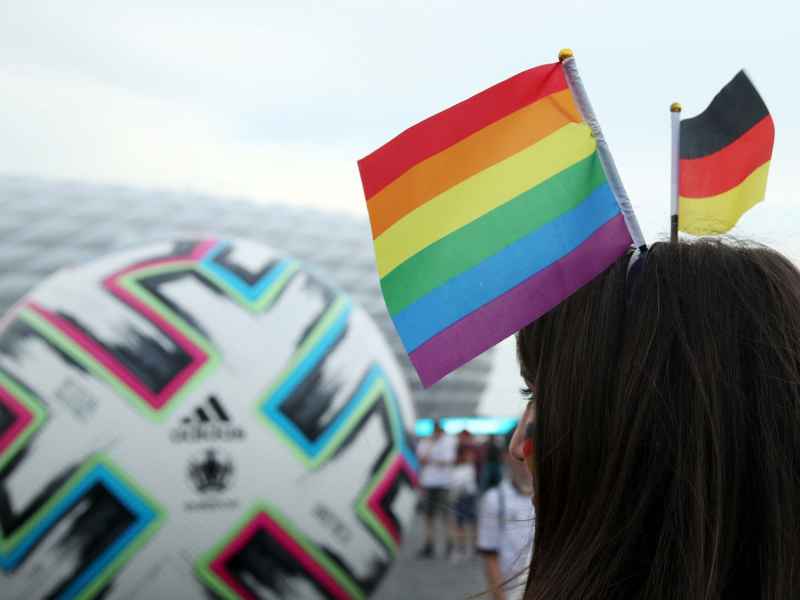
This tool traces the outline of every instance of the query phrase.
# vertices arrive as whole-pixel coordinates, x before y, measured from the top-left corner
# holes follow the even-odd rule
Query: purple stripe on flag
[[[426,388],[494,345],[540,317],[606,269],[629,248],[632,242],[622,214],[618,214],[599,228],[577,248],[497,298],[479,308],[439,333],[414,350],[409,356],[423,384]]]

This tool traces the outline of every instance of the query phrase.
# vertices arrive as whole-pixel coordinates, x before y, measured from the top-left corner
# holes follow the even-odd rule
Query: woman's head
[[[527,598],[787,598],[800,596],[800,274],[790,262],[770,249],[719,241],[700,240],[692,243],[655,244],[630,274],[628,257],[621,258],[605,273],[517,335],[521,372],[536,398],[534,470],[537,512],[536,541]]]
[[[459,464],[470,463],[474,463],[476,456],[475,448],[470,444],[463,444],[458,446],[456,456],[456,463]]]

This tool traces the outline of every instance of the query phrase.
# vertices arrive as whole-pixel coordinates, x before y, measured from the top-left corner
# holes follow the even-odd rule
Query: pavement
[[[422,559],[416,556],[422,545],[423,535],[423,519],[417,515],[414,522],[407,530],[406,537],[394,564],[371,599],[376,600],[463,600],[473,597],[477,600],[488,600],[489,596],[484,594],[486,587],[481,559],[474,555],[462,562],[454,563],[444,557],[444,547],[437,548],[436,558]]]

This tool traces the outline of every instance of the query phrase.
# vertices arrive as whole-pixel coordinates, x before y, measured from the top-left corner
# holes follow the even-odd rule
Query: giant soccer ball
[[[169,600],[188,598],[348,599],[369,597],[388,568],[413,512],[416,465],[411,440],[413,409],[400,372],[376,325],[348,297],[293,260],[263,246],[243,241],[200,240],[165,243],[122,253],[52,275],[0,320],[0,599],[83,598]]]

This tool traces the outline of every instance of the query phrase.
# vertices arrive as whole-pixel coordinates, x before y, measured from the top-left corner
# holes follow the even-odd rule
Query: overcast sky
[[[570,46],[648,240],[665,233],[668,225],[669,103],[680,100],[686,117],[696,115],[741,67],[748,68],[776,122],[776,141],[766,200],[743,218],[735,234],[769,242],[800,260],[800,87],[795,69],[800,52],[800,11],[793,2],[601,1],[519,2],[277,2],[75,1],[3,0],[0,40],[0,172],[179,189],[314,206],[367,216],[355,161],[413,123],[527,67],[555,61],[559,47]]]

